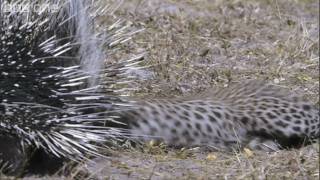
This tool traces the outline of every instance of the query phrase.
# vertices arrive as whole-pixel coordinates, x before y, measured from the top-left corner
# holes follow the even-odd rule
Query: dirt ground
[[[319,5],[317,0],[263,0],[259,1],[221,0],[128,0],[123,3],[116,12],[118,16],[132,22],[134,27],[143,28],[142,32],[133,37],[131,42],[123,44],[123,49],[109,58],[116,60],[130,58],[131,54],[145,53],[143,65],[150,68],[133,73],[139,74],[144,80],[140,80],[133,95],[147,97],[162,97],[188,95],[216,86],[224,86],[231,82],[238,82],[247,79],[264,79],[270,82],[289,88],[294,92],[302,94],[311,101],[319,105]],[[149,143],[139,148],[126,147],[110,149],[107,159],[97,159],[77,167],[72,174],[64,179],[149,179],[153,180],[164,179],[196,179],[200,180],[213,179],[319,179],[319,144],[313,144],[300,149],[278,151],[270,153],[254,151],[247,149],[240,152],[220,152],[208,151],[201,148],[185,149],[171,149],[163,145],[153,145]],[[54,177],[49,177],[45,179],[54,179]]]

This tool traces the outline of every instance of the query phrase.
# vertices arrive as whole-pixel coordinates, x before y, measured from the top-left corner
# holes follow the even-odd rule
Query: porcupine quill
[[[122,129],[102,126],[106,120],[114,123],[118,123],[116,119],[107,113],[125,108],[122,104],[126,104],[119,94],[113,88],[115,84],[130,80],[125,74],[126,70],[134,66],[141,56],[136,57],[103,67],[104,62],[107,58],[108,53],[113,53],[113,47],[125,41],[138,31],[130,29],[124,22],[120,20],[107,27],[98,26],[95,22],[99,15],[114,11],[114,7],[110,6],[93,7],[98,1],[70,0],[42,0],[22,1],[0,0],[1,5],[0,14],[1,19],[0,36],[0,129],[0,165],[2,171],[13,174],[19,171],[24,171],[26,161],[31,158],[29,151],[40,150],[53,157],[80,161],[90,156],[102,156],[99,152],[105,142],[126,136]]]

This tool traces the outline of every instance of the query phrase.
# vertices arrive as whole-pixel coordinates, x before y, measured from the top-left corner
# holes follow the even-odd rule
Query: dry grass
[[[118,14],[132,21],[138,26],[145,28],[144,32],[136,36],[134,45],[127,46],[146,49],[145,63],[152,65],[153,78],[146,83],[141,83],[140,92],[150,94],[173,95],[194,92],[218,85],[224,85],[230,81],[240,81],[244,79],[266,79],[272,82],[277,83],[309,96],[311,100],[318,102],[319,72],[318,74],[319,58],[318,54],[319,46],[319,37],[318,33],[319,27],[319,9],[317,1],[258,1],[211,1],[207,0],[189,1],[175,1],[171,0],[161,1],[127,1]]]
[[[238,153],[214,152],[208,152],[201,149],[189,149],[181,150],[167,149],[162,151],[156,150],[156,152],[150,151],[140,151],[130,150],[114,153],[111,161],[105,161],[99,162],[90,168],[90,172],[94,172],[94,177],[109,179],[197,179],[201,180],[208,179],[319,179],[319,173],[318,156],[319,148],[312,146],[297,150],[283,151],[271,153],[246,151]]]
[[[319,103],[318,95],[319,91],[319,6],[317,0],[263,0],[259,1],[219,0],[214,1],[206,0],[183,1],[179,0],[132,0],[125,1],[116,14],[133,22],[135,26],[145,28],[145,31],[137,35],[130,44],[124,44],[124,50],[111,57],[116,60],[128,57],[133,52],[146,51],[145,65],[152,65],[150,72],[145,74],[146,80],[139,83],[135,96],[172,96],[193,93],[215,86],[225,86],[228,82],[240,81],[246,79],[264,79],[288,87],[294,91],[301,93],[315,103]],[[200,149],[182,150],[173,149],[157,146],[147,146],[141,149],[129,148],[114,150],[108,160],[98,160],[94,163],[89,163],[85,166],[80,166],[78,170],[88,169],[88,177],[81,176],[78,172],[65,179],[81,178],[114,179],[252,179],[319,179],[319,144],[314,144],[304,148],[295,150],[287,150],[271,153],[246,151],[237,153],[211,152]]]

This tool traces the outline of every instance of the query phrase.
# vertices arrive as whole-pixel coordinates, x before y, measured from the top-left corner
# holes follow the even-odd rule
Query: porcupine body
[[[89,156],[100,156],[99,150],[106,141],[111,141],[125,135],[116,128],[103,127],[106,120],[117,124],[115,119],[105,113],[117,110],[123,100],[114,94],[111,86],[122,79],[121,73],[126,68],[123,66],[130,66],[130,60],[105,68],[97,67],[89,71],[82,58],[89,58],[85,53],[92,44],[83,45],[85,41],[90,43],[92,39],[98,39],[98,46],[107,48],[125,39],[133,33],[128,33],[121,25],[122,31],[118,31],[117,23],[107,28],[99,34],[89,34],[85,37],[81,36],[80,21],[82,21],[76,13],[82,14],[87,18],[89,23],[93,22],[87,10],[91,7],[89,1],[62,0],[50,1],[16,1],[2,0],[0,15],[1,19],[0,34],[0,163],[1,171],[7,174],[23,174],[34,167],[29,162],[42,166],[38,159],[37,154],[45,155],[45,161],[52,157],[56,161],[67,159],[79,161]],[[100,54],[97,61],[101,66],[106,58],[105,54]],[[27,11],[20,11],[12,7],[28,7]],[[41,10],[33,11],[32,7],[41,7]],[[49,9],[54,5],[56,9]],[[102,84],[101,78],[105,79]],[[94,32],[93,27],[90,32]]]

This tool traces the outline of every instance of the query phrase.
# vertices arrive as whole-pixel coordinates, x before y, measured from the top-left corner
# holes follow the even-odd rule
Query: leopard
[[[319,118],[319,108],[302,97],[291,92],[286,88],[259,80],[249,80],[239,83],[234,83],[227,87],[221,88],[215,88],[195,95],[176,98],[145,99],[136,101],[133,108],[119,114],[121,121],[128,126],[131,137],[135,137],[143,142],[153,140],[160,141],[171,147],[188,147],[203,146],[223,151],[227,150],[229,151],[241,148],[249,148],[253,150],[274,151],[287,148],[294,148],[301,147],[319,140],[319,131],[320,127]]]

